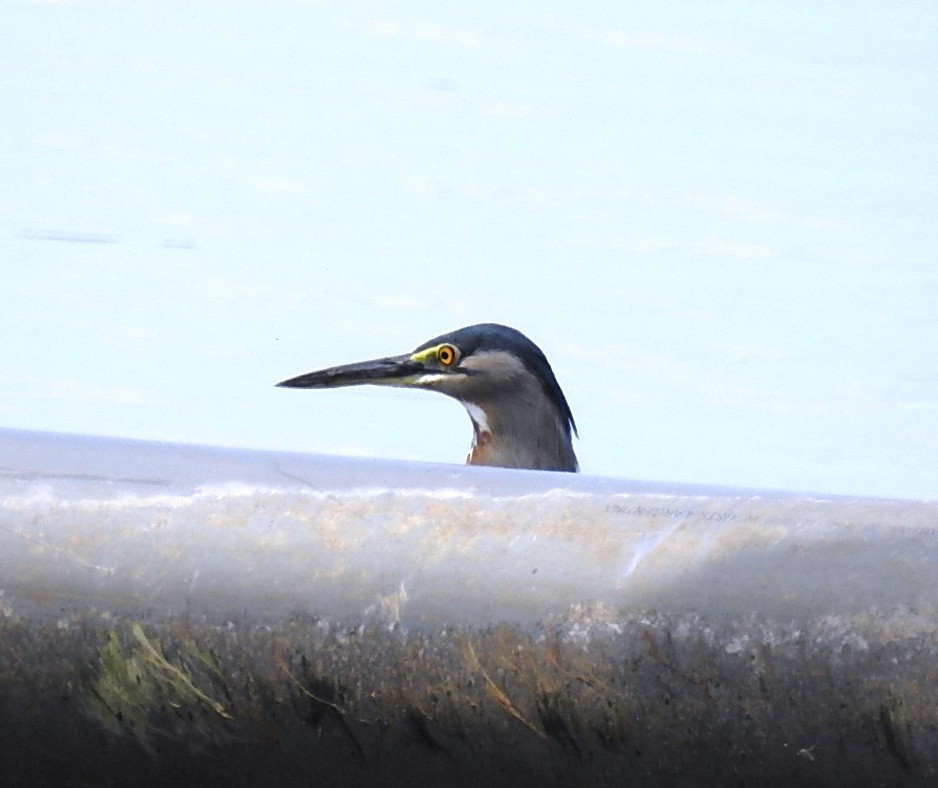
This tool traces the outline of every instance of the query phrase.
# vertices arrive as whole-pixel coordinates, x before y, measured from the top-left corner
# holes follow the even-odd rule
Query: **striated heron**
[[[436,391],[457,399],[465,406],[473,425],[474,439],[467,460],[469,464],[574,472],[579,466],[571,443],[576,427],[569,405],[543,352],[518,330],[503,325],[487,323],[462,328],[427,341],[411,353],[323,369],[283,381],[277,386],[293,388],[330,388],[366,384],[387,385]]]

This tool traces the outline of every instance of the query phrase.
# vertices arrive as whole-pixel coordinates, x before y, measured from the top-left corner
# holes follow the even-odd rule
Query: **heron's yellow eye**
[[[445,366],[450,366],[455,363],[458,356],[458,352],[453,346],[444,344],[437,349],[437,358],[439,362]]]

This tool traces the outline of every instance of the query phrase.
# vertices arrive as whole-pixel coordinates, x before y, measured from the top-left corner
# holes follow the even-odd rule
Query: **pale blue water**
[[[673,482],[923,498],[938,495],[938,206],[935,11],[930,5],[819,7],[805,2],[759,13],[747,5],[594,4],[572,11],[484,4],[460,10],[425,2],[384,10],[364,2],[296,7],[291,3],[130,5],[8,2],[0,10],[0,179],[0,261],[0,425],[285,450],[459,463],[470,442],[469,420],[453,401],[402,391],[295,392],[273,389],[275,381],[326,365],[404,351],[446,330],[483,320],[514,324],[546,350],[578,421],[580,465],[588,473]]]

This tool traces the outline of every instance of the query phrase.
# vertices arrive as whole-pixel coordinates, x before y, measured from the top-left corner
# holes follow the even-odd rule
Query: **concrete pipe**
[[[898,785],[938,783],[938,504],[641,483],[576,475],[248,451],[3,430],[0,441],[0,778],[6,785],[311,785]]]

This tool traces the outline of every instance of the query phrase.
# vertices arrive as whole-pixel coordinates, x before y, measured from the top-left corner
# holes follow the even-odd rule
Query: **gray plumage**
[[[479,324],[441,335],[422,344],[413,353],[324,369],[284,381],[278,386],[298,388],[326,388],[366,384],[388,385],[433,390],[455,398],[464,404],[473,424],[474,440],[467,461],[472,464],[559,471],[577,471],[578,464],[572,444],[576,429],[572,413],[547,359],[539,348],[519,331],[499,324]]]

